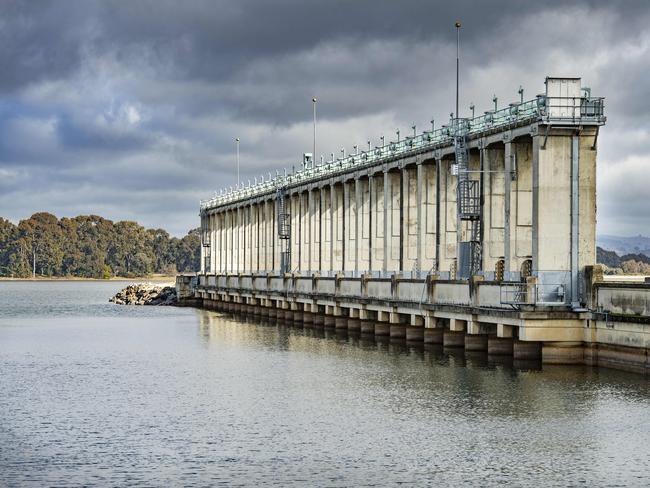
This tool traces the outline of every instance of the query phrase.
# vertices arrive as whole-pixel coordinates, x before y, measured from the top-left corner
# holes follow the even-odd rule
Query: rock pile
[[[121,290],[116,295],[109,299],[109,302],[122,305],[176,305],[177,301],[175,286],[161,286],[150,284],[132,284]]]

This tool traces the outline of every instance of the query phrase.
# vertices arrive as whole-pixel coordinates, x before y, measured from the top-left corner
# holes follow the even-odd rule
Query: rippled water
[[[106,301],[123,283],[0,283],[0,485],[105,485],[190,486],[225,485],[382,486],[399,484],[423,486],[495,486],[509,483],[519,486],[650,486],[650,382],[640,376],[601,369],[573,368],[514,369],[508,362],[496,363],[485,356],[360,337],[234,320],[216,313],[181,308],[121,307]]]

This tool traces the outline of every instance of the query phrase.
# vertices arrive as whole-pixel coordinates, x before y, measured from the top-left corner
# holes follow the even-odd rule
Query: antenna
[[[459,115],[459,36],[461,25],[460,21],[456,21],[455,24],[457,36],[457,40],[456,63],[456,107],[455,112],[457,118]]]
[[[316,97],[312,97],[313,107],[313,150],[312,154],[313,156],[313,160],[315,160],[316,154],[316,105],[317,101]]]

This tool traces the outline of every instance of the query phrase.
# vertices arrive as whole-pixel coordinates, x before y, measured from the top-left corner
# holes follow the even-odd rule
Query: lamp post
[[[316,97],[312,97],[313,109],[313,153],[312,160],[315,161],[316,149],[316,104],[317,100]]]
[[[455,111],[456,117],[459,117],[459,34],[461,26],[460,21],[456,21],[455,24],[457,36],[456,69],[456,100]]]

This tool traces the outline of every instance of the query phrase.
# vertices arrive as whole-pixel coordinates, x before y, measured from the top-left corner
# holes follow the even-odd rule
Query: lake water
[[[147,486],[269,486],[457,486],[463,484],[481,486],[650,486],[650,382],[642,376],[601,369],[565,367],[521,369],[478,355],[363,337],[236,320],[220,314],[185,308],[116,306],[106,301],[124,282],[0,282],[0,486],[142,485]]]

